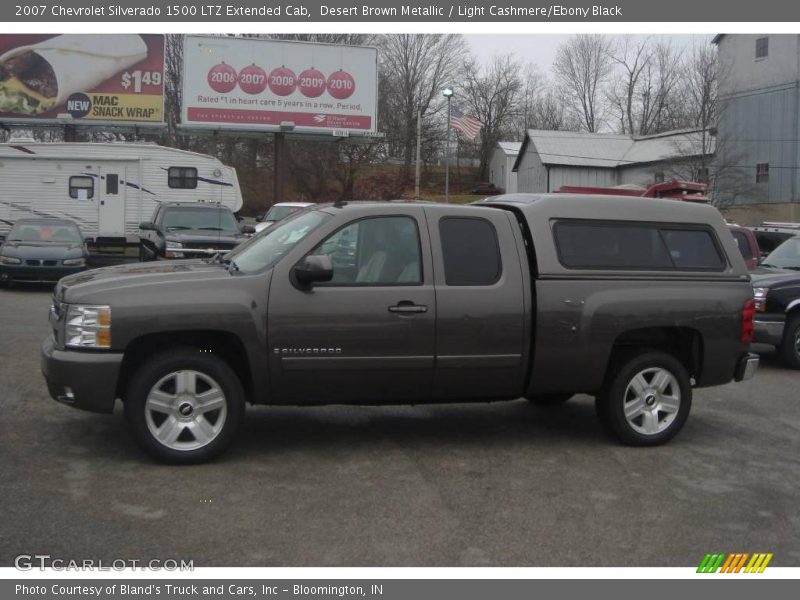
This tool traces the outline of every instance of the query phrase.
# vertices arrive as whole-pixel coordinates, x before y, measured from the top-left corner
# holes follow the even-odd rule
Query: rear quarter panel
[[[538,275],[535,285],[537,318],[532,374],[529,393],[563,392],[595,392],[602,386],[615,343],[622,334],[638,329],[658,327],[685,327],[697,331],[701,336],[699,385],[713,385],[733,379],[737,358],[749,347],[740,341],[741,311],[746,301],[753,296],[746,265],[721,215],[713,207],[677,201],[634,198],[576,196],[566,195],[549,195],[523,209],[535,246]],[[722,270],[713,272],[584,270],[568,269],[559,262],[552,228],[558,219],[595,219],[673,224],[702,225],[711,229],[727,263]]]

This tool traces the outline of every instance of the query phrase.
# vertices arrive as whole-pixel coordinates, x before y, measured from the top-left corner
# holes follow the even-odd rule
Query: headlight
[[[182,258],[184,253],[175,251],[183,248],[183,244],[179,242],[167,241],[166,246],[165,257],[170,258]]]
[[[767,297],[769,288],[763,287],[754,287],[755,309],[758,312],[766,312]]]
[[[67,305],[65,343],[67,347],[82,348],[108,349],[111,345],[111,308],[107,306],[73,305]]]
[[[79,258],[67,259],[63,260],[63,266],[86,266],[86,260],[83,256]]]
[[[22,263],[21,259],[13,257],[6,256],[0,255],[0,264],[13,265],[17,265]]]

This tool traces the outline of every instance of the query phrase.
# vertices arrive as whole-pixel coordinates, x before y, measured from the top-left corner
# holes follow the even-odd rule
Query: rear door
[[[300,289],[291,282],[291,268],[298,260],[283,260],[276,266],[271,285],[268,314],[270,370],[274,402],[296,404],[422,402],[429,401],[434,363],[436,301],[434,290],[429,241],[423,210],[417,206],[387,207],[382,214],[367,214],[351,209],[353,217],[328,233],[316,246],[305,251],[305,255],[328,255],[334,264],[334,278],[330,283],[317,284],[309,291]]]
[[[436,366],[432,393],[435,400],[454,400],[474,398],[506,398],[518,395],[523,390],[528,360],[527,354],[530,325],[527,293],[523,268],[527,265],[525,257],[519,255],[520,232],[512,214],[499,210],[468,211],[444,206],[429,206],[425,208],[432,239],[437,305],[437,333]]]

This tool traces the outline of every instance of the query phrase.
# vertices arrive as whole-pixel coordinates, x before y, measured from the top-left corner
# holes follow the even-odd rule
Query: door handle
[[[398,313],[423,313],[427,312],[427,306],[423,305],[418,305],[410,301],[400,301],[397,305],[389,306],[388,309],[389,312]]]
[[[580,300],[564,299],[563,301],[565,305],[572,306],[582,306],[586,303],[585,302],[584,300]]]

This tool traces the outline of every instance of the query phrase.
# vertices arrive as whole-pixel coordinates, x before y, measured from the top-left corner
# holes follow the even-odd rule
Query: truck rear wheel
[[[800,369],[800,314],[796,314],[788,319],[785,326],[783,338],[780,345],[777,349],[783,362],[789,367],[795,369]]]
[[[203,353],[198,349],[182,348],[164,352],[153,357],[138,369],[131,379],[125,401],[125,414],[134,438],[145,451],[159,461],[176,464],[191,464],[209,461],[221,453],[230,443],[242,419],[244,411],[244,395],[239,379],[226,362],[212,354]]]
[[[692,391],[686,367],[671,355],[662,352],[652,351],[633,357],[621,362],[596,400],[597,414],[606,430],[624,444],[636,446],[654,446],[666,443],[676,435],[686,422],[691,408]]]

